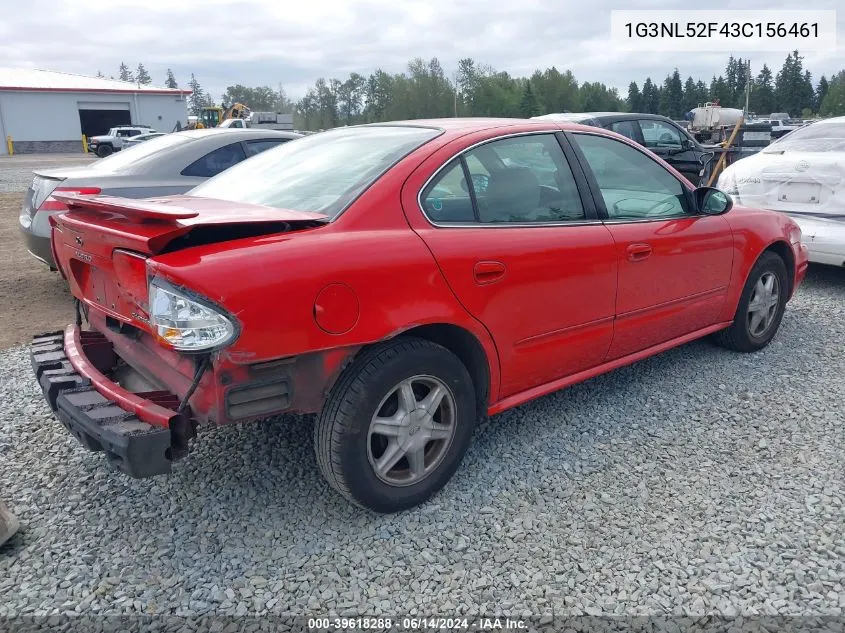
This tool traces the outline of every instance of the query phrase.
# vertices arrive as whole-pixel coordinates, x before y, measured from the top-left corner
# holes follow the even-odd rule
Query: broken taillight
[[[112,261],[115,277],[124,297],[132,302],[146,313],[148,312],[148,296],[146,262],[146,257],[137,253],[121,249],[113,250]]]

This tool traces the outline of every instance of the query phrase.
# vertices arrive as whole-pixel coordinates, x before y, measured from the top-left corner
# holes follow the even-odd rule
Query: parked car
[[[749,353],[767,346],[777,331],[787,303],[806,274],[806,255],[797,225],[783,214],[733,207],[728,195],[714,188],[694,188],[675,169],[629,139],[607,131],[546,121],[506,119],[443,119],[343,127],[310,136],[266,152],[211,179],[184,195],[141,200],[56,194],[71,210],[54,217],[54,243],[59,264],[80,307],[76,325],[34,339],[31,360],[47,401],[75,437],[136,478],[167,473],[173,461],[185,457],[197,424],[225,425],[282,413],[315,413],[314,442],[319,470],[347,500],[382,513],[419,505],[447,483],[460,464],[479,416],[492,415],[569,385],[712,333],[726,348]]]
[[[845,267],[845,116],[823,120],[802,127],[775,141],[754,155],[734,163],[720,175],[719,186],[741,204],[780,211],[787,214],[800,226],[811,262]]]
[[[715,164],[714,158],[716,153],[720,149],[718,145],[702,145],[685,129],[670,118],[654,114],[613,112],[588,112],[584,113],[557,113],[533,117],[534,120],[550,120],[563,121],[604,128],[622,134],[655,153],[680,172],[695,185],[706,183]]]
[[[183,193],[231,166],[262,151],[301,136],[295,133],[263,130],[199,130],[166,134],[98,161],[80,166],[36,171],[32,182],[26,193],[19,221],[28,252],[52,268],[54,264],[50,243],[49,216],[67,207],[50,194],[74,191],[91,195],[95,194],[137,198]]]
[[[88,149],[100,157],[105,157],[123,149],[127,141],[135,137],[155,132],[151,127],[143,125],[137,125],[133,126],[117,126],[112,128],[104,135],[97,135],[93,136],[88,139]]]
[[[123,141],[123,147],[126,148],[131,147],[154,138],[165,135],[165,133],[159,132],[150,132],[152,133],[143,134],[131,137]]]

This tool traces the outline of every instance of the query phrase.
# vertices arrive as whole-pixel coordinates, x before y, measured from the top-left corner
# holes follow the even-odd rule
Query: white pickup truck
[[[129,126],[119,126],[109,129],[108,134],[94,136],[88,139],[88,149],[101,158],[109,155],[116,151],[120,151],[124,145],[124,140],[138,135],[152,133],[157,131],[148,126],[134,125]]]

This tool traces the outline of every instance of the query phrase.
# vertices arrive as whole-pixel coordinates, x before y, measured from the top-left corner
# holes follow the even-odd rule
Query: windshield
[[[765,153],[781,153],[787,151],[820,152],[845,151],[845,121],[838,122],[819,122],[798,129],[773,142],[761,152]]]
[[[437,136],[441,131],[431,128],[400,126],[363,126],[335,129],[298,139],[261,153],[223,172],[191,190],[188,195],[206,197],[300,211],[318,212],[334,218],[350,204],[385,171],[416,148]]]
[[[166,148],[186,143],[196,139],[184,135],[174,134],[166,134],[126,148],[105,158],[99,160],[91,165],[93,170],[110,172],[118,171],[136,163]]]

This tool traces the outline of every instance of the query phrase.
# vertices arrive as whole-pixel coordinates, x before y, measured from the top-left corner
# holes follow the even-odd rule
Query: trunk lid
[[[50,195],[61,183],[66,177],[62,175],[36,172],[30,185],[25,193],[22,208],[22,214],[32,218],[39,208]]]
[[[146,263],[148,257],[193,246],[231,240],[246,237],[314,228],[327,222],[328,218],[322,214],[297,211],[190,196],[172,196],[139,200],[106,196],[89,196],[60,192],[52,195],[70,208],[67,212],[51,216],[53,258],[67,280],[75,297],[115,318],[148,330]]]

